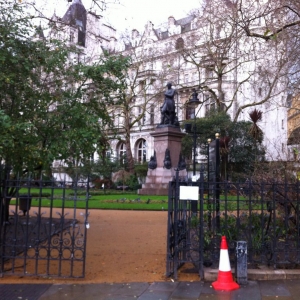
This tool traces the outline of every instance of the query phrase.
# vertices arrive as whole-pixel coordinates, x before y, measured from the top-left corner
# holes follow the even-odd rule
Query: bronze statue
[[[170,150],[168,149],[166,149],[165,154],[164,162],[164,166],[162,166],[166,169],[171,169],[172,163],[171,165],[171,161]]]
[[[186,169],[186,163],[184,157],[183,157],[181,152],[180,151],[178,166],[178,170],[182,170]]]
[[[156,151],[154,151],[154,156],[152,156],[151,155],[150,160],[148,164],[148,168],[153,170],[156,169],[157,165],[156,155]]]
[[[172,88],[172,86],[171,82],[167,82],[167,89],[164,94],[165,95],[165,99],[162,107],[161,108],[161,121],[160,125],[175,125],[177,126],[178,121],[177,121],[175,109],[175,103],[174,98],[177,93],[177,91],[176,90]]]

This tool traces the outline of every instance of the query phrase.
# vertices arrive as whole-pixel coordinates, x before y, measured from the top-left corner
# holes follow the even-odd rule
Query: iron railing
[[[0,275],[38,276],[51,277],[83,278],[85,274],[85,265],[88,219],[88,206],[89,182],[73,184],[62,180],[59,184],[29,178],[1,179],[0,229]],[[87,188],[81,188],[84,183]],[[69,193],[71,187],[72,193]]]
[[[234,264],[235,254],[235,246],[237,241],[246,241],[248,246],[247,256],[249,268],[257,268],[261,265],[267,265],[276,268],[294,268],[300,265],[300,225],[299,221],[300,191],[300,182],[256,182],[252,181],[232,183],[228,182],[204,182],[202,173],[199,181],[195,183],[176,180],[170,183],[168,223],[167,262],[167,275],[177,277],[177,269],[186,262],[192,262],[199,270],[199,274],[203,279],[203,267],[217,268],[219,263],[220,247],[221,236],[226,235],[228,243],[230,260]],[[197,206],[197,211],[192,213],[190,208],[192,201],[179,199],[180,186],[196,184],[199,188],[199,198]]]

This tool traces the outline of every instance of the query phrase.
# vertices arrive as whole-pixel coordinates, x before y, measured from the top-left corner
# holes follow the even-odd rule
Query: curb
[[[252,281],[261,280],[268,280],[289,279],[300,279],[300,269],[294,269],[290,270],[284,269],[248,269],[248,280],[254,280]],[[217,269],[205,268],[204,271],[204,280],[207,281],[213,281],[217,280],[219,270]],[[235,278],[235,269],[232,269],[232,273]]]

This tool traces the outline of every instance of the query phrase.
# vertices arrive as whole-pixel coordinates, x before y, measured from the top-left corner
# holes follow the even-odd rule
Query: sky
[[[200,6],[201,0],[187,0],[183,1],[177,0],[107,0],[107,9],[101,13],[105,21],[119,32],[123,32],[127,29],[136,29],[142,32],[147,21],[151,21],[155,27],[164,22],[167,22],[169,16],[173,16],[176,19],[180,19],[188,15],[189,11]],[[46,0],[47,4],[42,6],[42,7],[46,14],[47,9],[47,15],[52,15],[55,9],[57,16],[62,16],[70,4],[67,0]],[[92,0],[81,0],[86,9],[92,8]],[[118,2],[121,4],[115,4],[112,2]],[[41,1],[39,0],[35,2]]]

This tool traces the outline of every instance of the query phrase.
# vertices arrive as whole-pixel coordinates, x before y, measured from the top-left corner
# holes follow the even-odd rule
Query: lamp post
[[[196,122],[196,115],[195,110],[198,105],[203,103],[198,99],[198,94],[196,91],[196,89],[193,89],[193,93],[187,104],[188,107],[194,109],[193,120],[194,118],[193,131],[193,176],[197,175],[196,174],[196,143],[197,139]],[[186,124],[185,128],[187,132],[191,132],[191,124]]]
[[[193,89],[193,93],[187,104],[188,107],[194,109],[193,117],[194,121],[193,128],[193,176],[195,180],[196,170],[196,149],[197,145],[196,140],[197,142],[196,120],[196,115],[195,111],[199,104],[203,104],[202,103],[198,98],[198,94],[196,91],[196,89]],[[191,210],[193,213],[197,213],[197,202],[192,201],[191,206]],[[191,124],[185,124],[189,126],[187,126],[185,127],[187,132],[191,132]]]

